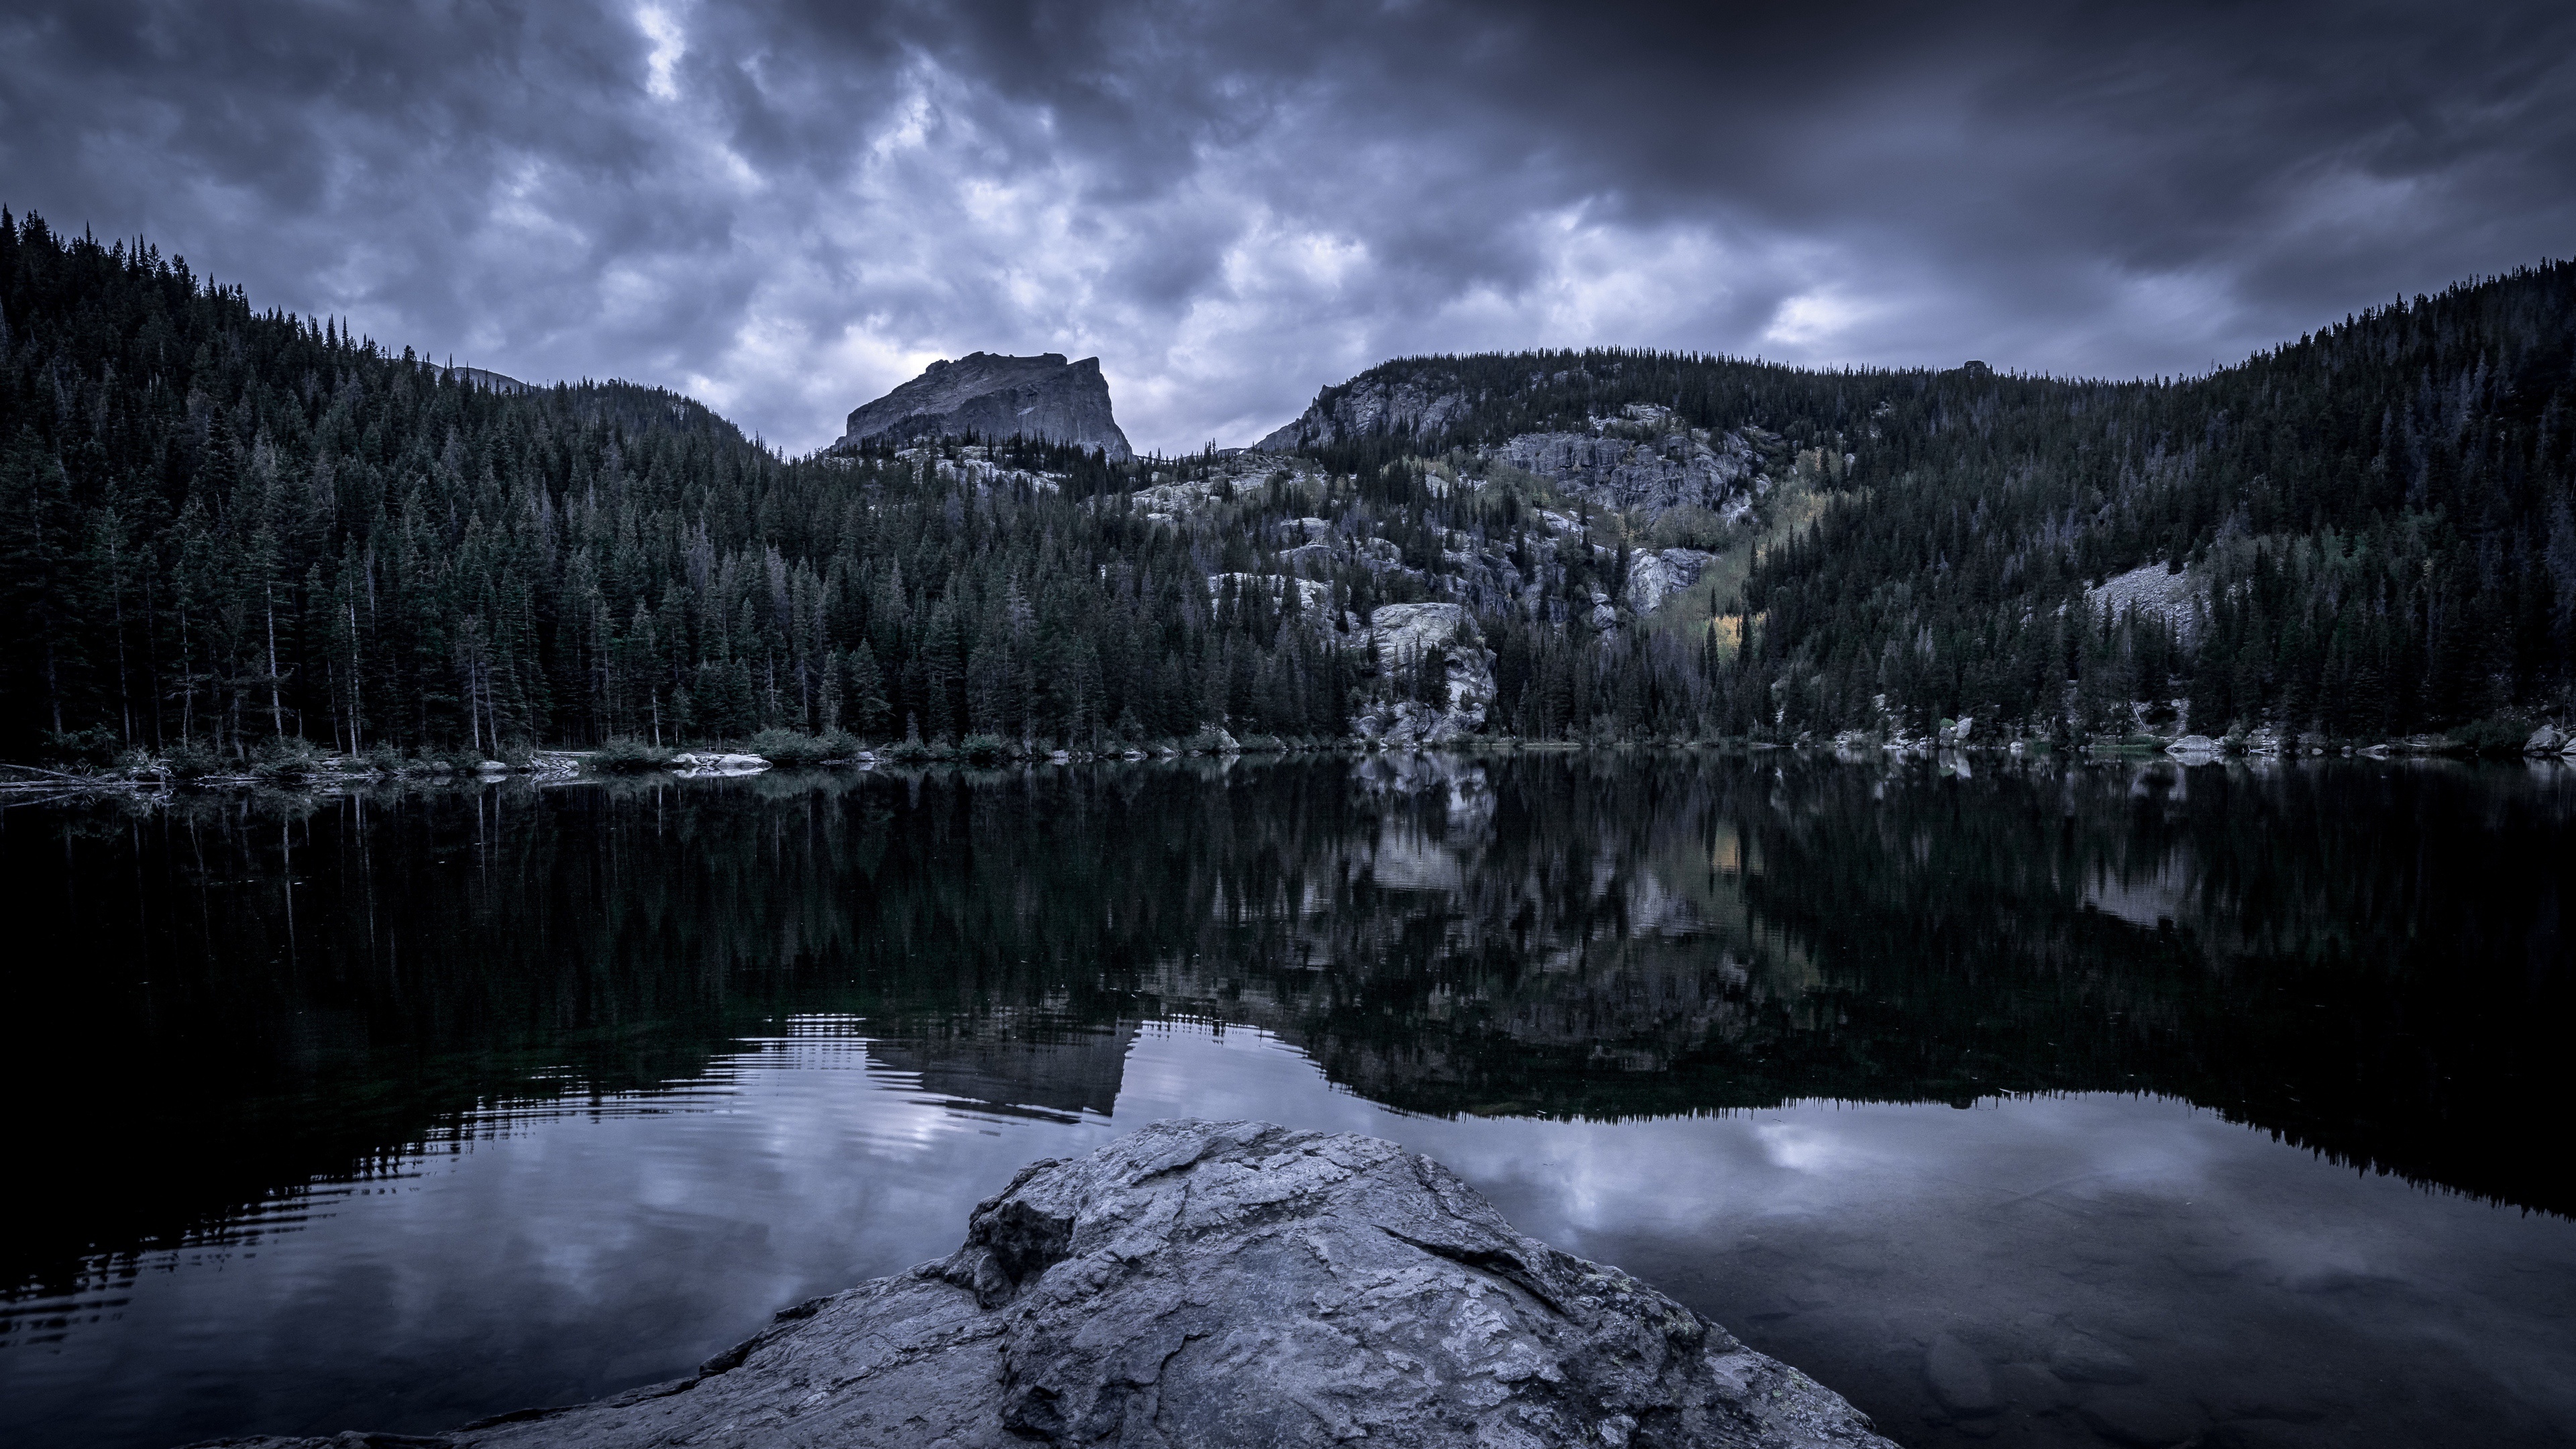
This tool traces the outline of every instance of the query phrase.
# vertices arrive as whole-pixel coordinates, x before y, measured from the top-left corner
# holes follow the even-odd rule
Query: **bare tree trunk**
[[[125,620],[122,605],[121,550],[111,548],[111,590],[113,605],[113,621],[116,632],[120,710],[123,722],[123,737],[130,748],[135,742],[129,684],[130,667],[128,661]]]
[[[183,609],[179,614],[181,654],[181,679],[184,686],[182,720],[182,740],[193,738],[193,710],[195,686],[186,617]]]
[[[164,697],[160,690],[159,661],[157,647],[157,630],[152,626],[155,614],[150,570],[146,570],[143,583],[143,611],[146,622],[146,648],[147,694],[152,703],[151,717],[155,750],[166,748],[163,708]]]
[[[282,704],[279,687],[274,620],[273,586],[264,586],[264,609],[266,620],[268,681],[271,698],[273,735],[283,738]]]
[[[362,662],[354,594],[353,590],[348,605],[351,650],[350,703],[350,735],[352,756],[358,754],[362,749],[360,731],[362,696],[360,677]]]

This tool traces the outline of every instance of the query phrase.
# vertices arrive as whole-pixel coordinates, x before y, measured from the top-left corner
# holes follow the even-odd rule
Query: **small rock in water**
[[[771,769],[771,762],[759,755],[727,753],[681,753],[671,756],[671,762],[683,776],[738,775],[757,773]]]
[[[1996,1413],[2003,1406],[1984,1360],[1954,1336],[1944,1334],[1936,1338],[1925,1357],[1925,1377],[1936,1399],[1951,1413],[1965,1418]]]
[[[404,1440],[431,1449],[633,1449],[672,1444],[980,1449],[1037,1444],[1335,1446],[1353,1441],[1428,1446],[1608,1446],[1612,1449],[1893,1448],[1842,1398],[1617,1269],[1579,1259],[1520,1234],[1455,1173],[1384,1140],[1243,1122],[1174,1121],[1156,1124],[1076,1160],[1036,1162],[972,1213],[965,1245],[948,1258],[786,1310],[767,1328],[683,1378],[576,1407],[519,1411],[443,1437]],[[251,1440],[270,1449],[326,1449],[340,1440]]]

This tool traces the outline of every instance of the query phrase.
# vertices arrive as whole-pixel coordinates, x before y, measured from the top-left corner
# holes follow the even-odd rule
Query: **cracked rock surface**
[[[521,1411],[441,1436],[228,1441],[274,1448],[375,1443],[511,1449],[665,1445],[750,1446],[1254,1445],[1735,1446],[1888,1445],[1845,1400],[1620,1271],[1563,1253],[1518,1232],[1446,1167],[1377,1138],[1290,1130],[1263,1122],[1160,1122],[1078,1159],[1036,1162],[973,1212],[965,1245],[946,1259],[783,1311],[770,1326],[687,1377],[578,1407]]]

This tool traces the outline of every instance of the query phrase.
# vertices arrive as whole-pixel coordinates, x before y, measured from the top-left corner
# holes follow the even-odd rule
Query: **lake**
[[[2576,1443],[2576,1189],[2563,1165],[2576,770],[2416,762],[2122,764],[1616,752],[1217,761],[273,794],[21,806],[0,814],[18,1142],[0,1260],[0,1431],[9,1443],[163,1447],[225,1434],[425,1430],[676,1376],[794,1302],[947,1253],[973,1204],[1034,1158],[1075,1154],[1163,1116],[1247,1117],[1390,1137],[1452,1165],[1531,1234],[1627,1269],[1841,1391],[1906,1445],[2531,1445]]]

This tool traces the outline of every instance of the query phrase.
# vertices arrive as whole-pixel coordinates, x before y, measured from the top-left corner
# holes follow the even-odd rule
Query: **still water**
[[[972,1205],[1032,1158],[1072,1154],[1166,1115],[1246,1116],[1389,1136],[1458,1168],[1529,1232],[1636,1273],[1844,1392],[1904,1444],[2560,1445],[2576,1439],[2576,1192],[2563,1162],[2576,772],[2399,764],[2174,767],[1556,755],[871,774],[18,808],[0,816],[15,1150],[0,1255],[0,1440],[157,1448],[224,1434],[428,1429],[674,1376],[790,1303],[947,1252]]]

